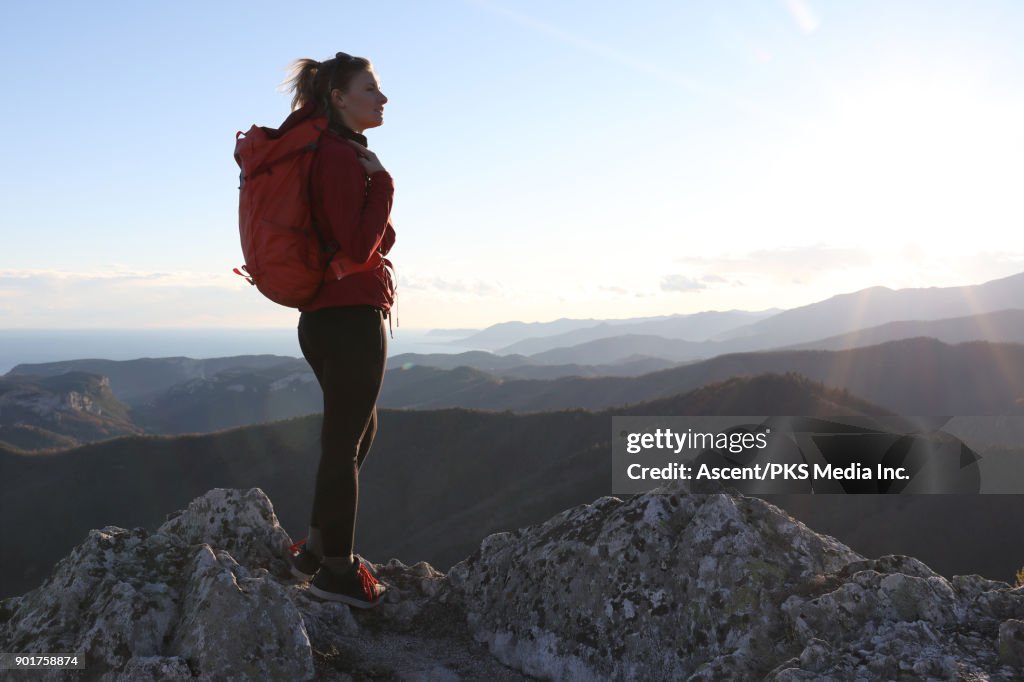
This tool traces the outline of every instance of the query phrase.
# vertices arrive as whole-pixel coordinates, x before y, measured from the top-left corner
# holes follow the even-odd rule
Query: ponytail
[[[372,64],[365,58],[351,56],[343,52],[338,52],[333,58],[320,62],[310,58],[296,59],[290,66],[290,72],[282,87],[293,92],[291,107],[292,112],[314,101],[321,103],[319,110],[334,119],[334,113],[329,101],[330,92],[334,89],[346,90],[354,76],[363,70],[372,70]]]
[[[293,92],[291,104],[291,110],[293,111],[304,106],[309,102],[317,99],[317,92],[315,86],[316,78],[321,69],[321,63],[316,60],[308,58],[301,58],[293,62],[290,66],[290,73],[282,87]]]

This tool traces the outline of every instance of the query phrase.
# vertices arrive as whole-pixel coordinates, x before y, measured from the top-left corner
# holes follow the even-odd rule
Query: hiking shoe
[[[310,580],[321,566],[321,559],[315,554],[308,550],[306,543],[307,538],[304,538],[289,547],[289,562],[292,575],[302,580]]]
[[[366,609],[375,607],[382,601],[382,597],[386,590],[385,586],[377,581],[362,560],[356,559],[352,567],[343,573],[336,573],[326,566],[322,567],[316,575],[309,589],[311,593],[323,599],[340,602],[359,608]]]

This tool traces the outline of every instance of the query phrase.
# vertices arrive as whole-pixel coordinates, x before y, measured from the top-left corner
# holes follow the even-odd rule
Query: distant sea
[[[77,330],[0,330],[0,374],[8,373],[17,364],[94,358],[116,360],[183,356],[197,359],[256,354],[269,354],[300,357],[296,328],[277,329],[144,329],[122,330],[111,329]],[[475,348],[451,345],[448,341],[468,336],[470,332],[464,329],[447,336],[442,330],[408,329],[400,327],[393,329],[394,338],[388,337],[388,357],[403,353],[461,353]]]

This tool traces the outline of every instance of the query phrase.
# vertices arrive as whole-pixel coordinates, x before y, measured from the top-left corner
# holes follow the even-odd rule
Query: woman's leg
[[[377,413],[376,406],[374,406],[371,413],[370,420],[362,437],[357,458],[357,469],[361,467],[367,455],[375,437],[377,429]]]
[[[324,557],[350,557],[353,551],[356,514],[358,503],[358,469],[367,455],[376,431],[375,403],[380,390],[386,361],[386,338],[381,311],[369,306],[348,306],[306,313],[300,318],[300,347],[319,379],[324,395],[324,409],[321,439],[321,457],[317,473],[310,526],[319,527]]]
[[[360,442],[357,458],[357,469],[361,467],[367,456],[376,434],[377,430],[377,413],[376,406],[374,406],[369,423]],[[311,515],[309,527],[309,534],[310,540],[306,545],[311,549],[322,555],[322,544],[320,536],[320,524],[319,520]]]
[[[308,313],[301,313],[298,328],[298,341],[303,356],[311,368],[321,388],[323,387],[322,374],[322,361],[319,355],[315,353],[311,341],[306,338],[309,326]],[[315,516],[315,509],[312,509],[306,541],[306,548],[318,557],[324,557],[319,521]]]

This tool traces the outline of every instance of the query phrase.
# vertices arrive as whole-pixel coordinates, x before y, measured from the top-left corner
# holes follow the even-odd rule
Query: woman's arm
[[[352,147],[346,143],[332,141],[322,145],[314,162],[313,177],[313,198],[322,208],[327,227],[324,231],[336,240],[342,253],[360,263],[366,262],[382,243],[388,230],[394,189],[393,180],[385,169],[370,174],[368,191],[366,187],[366,174]]]

